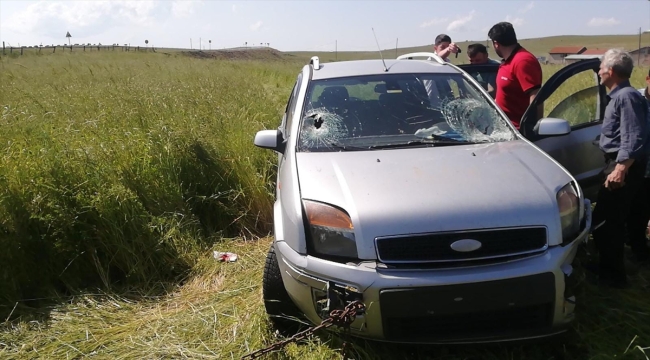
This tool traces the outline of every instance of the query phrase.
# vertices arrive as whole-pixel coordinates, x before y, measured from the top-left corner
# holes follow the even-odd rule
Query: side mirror
[[[283,153],[285,148],[285,143],[283,142],[282,133],[278,130],[263,130],[256,133],[254,141],[254,145],[263,148],[273,150],[280,153]]]
[[[568,121],[563,119],[553,118],[544,118],[538,121],[534,129],[535,133],[540,136],[560,136],[569,134],[571,131],[571,127]]]

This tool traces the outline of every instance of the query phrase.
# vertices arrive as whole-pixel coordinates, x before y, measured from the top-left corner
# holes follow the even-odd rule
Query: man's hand
[[[624,180],[625,178],[625,172],[621,171],[617,167],[613,172],[609,174],[605,182],[605,187],[608,189],[613,190],[618,189],[624,186],[625,184]]]
[[[629,159],[619,163],[617,163],[613,171],[608,176],[605,182],[605,188],[612,190],[617,189],[623,187],[625,184],[625,177],[629,168],[632,164],[634,160],[633,159]]]

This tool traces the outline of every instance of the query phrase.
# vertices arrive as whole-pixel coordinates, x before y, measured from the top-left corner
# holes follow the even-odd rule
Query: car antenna
[[[378,42],[376,36],[374,29],[375,28],[372,28],[373,34],[377,44],[380,55],[381,58],[384,66],[385,71],[387,72],[388,70],[385,63],[383,56],[381,52],[381,50]]]

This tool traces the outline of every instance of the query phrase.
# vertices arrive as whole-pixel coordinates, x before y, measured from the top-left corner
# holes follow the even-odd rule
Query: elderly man
[[[593,235],[600,254],[600,262],[598,266],[598,273],[601,283],[620,288],[627,286],[627,281],[624,260],[624,239],[625,227],[634,199],[642,194],[642,185],[647,163],[647,151],[650,127],[648,122],[649,110],[646,101],[640,93],[630,85],[629,79],[633,70],[633,61],[630,55],[622,50],[610,49],[604,54],[599,71],[602,84],[610,90],[608,97],[609,101],[605,111],[599,144],[607,162],[604,171],[606,178],[599,191],[593,215],[594,230]]]

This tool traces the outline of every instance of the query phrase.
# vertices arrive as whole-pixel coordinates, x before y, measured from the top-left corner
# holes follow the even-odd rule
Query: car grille
[[[376,247],[379,260],[387,264],[396,263],[457,262],[462,261],[509,257],[519,257],[523,254],[533,254],[545,251],[547,247],[547,232],[545,227],[497,229],[416,235],[393,237],[376,238]],[[471,239],[479,241],[482,245],[479,249],[469,252],[458,252],[451,248],[452,243],[465,239]]]
[[[473,313],[439,316],[398,318],[387,318],[384,323],[386,328],[385,335],[388,340],[397,341],[441,341],[459,339],[500,337],[511,336],[522,336],[524,331],[550,331],[550,319],[553,314],[553,304],[543,304],[514,309],[484,313]]]
[[[418,288],[394,289],[385,289],[380,291],[379,302],[383,320],[384,334],[387,340],[402,341],[438,341],[520,336],[530,333],[550,331],[552,327],[555,299],[555,278],[553,273],[544,273],[530,276],[493,281]]]

